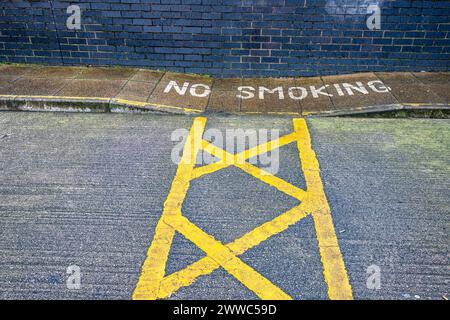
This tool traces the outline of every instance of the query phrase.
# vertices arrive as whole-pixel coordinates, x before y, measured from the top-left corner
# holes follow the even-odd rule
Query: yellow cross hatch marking
[[[207,275],[221,267],[262,299],[278,299],[287,300],[292,298],[238,257],[247,251],[273,236],[282,232],[309,215],[313,217],[323,269],[325,281],[328,287],[328,295],[330,299],[352,299],[352,292],[334,228],[330,209],[323,189],[318,161],[312,148],[309,132],[304,119],[293,119],[294,132],[236,154],[232,154],[202,139],[206,123],[206,118],[198,117],[194,121],[185,144],[182,157],[169,193],[164,205],[163,213],[156,227],[153,240],[147,253],[138,282],[133,294],[133,299],[161,299],[169,297],[182,287],[189,286],[201,276]],[[183,216],[181,208],[192,180],[228,167],[235,166],[250,175],[300,201],[299,205],[289,210],[270,221],[263,224],[237,239],[227,244],[222,244]],[[247,162],[248,159],[281,147],[296,141],[302,168],[308,190],[303,190]],[[165,276],[165,268],[175,232],[179,232],[206,253],[205,257],[181,270]],[[201,149],[218,158],[218,162],[198,168],[194,168],[198,153]]]

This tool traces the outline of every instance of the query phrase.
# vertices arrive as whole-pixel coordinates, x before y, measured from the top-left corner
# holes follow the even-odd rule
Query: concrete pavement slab
[[[450,103],[450,92],[449,88],[450,80],[450,73],[439,73],[422,72],[418,73],[412,73],[420,82],[424,84],[434,93],[443,98],[445,103]]]
[[[19,95],[32,95],[45,96],[54,95],[63,88],[70,84],[70,80],[66,79],[48,78],[20,78],[13,83],[10,89],[12,94]]]
[[[156,84],[149,82],[137,81],[133,81],[129,80],[125,85],[120,92],[116,97],[117,98],[132,101],[146,102],[151,93],[155,89]]]
[[[334,109],[333,103],[328,95],[321,94],[317,94],[315,97],[310,94],[308,94],[305,98],[300,101],[301,109],[304,114],[314,113],[318,113],[326,111],[333,111]],[[295,85],[298,87],[304,88],[309,91],[312,86],[317,89],[321,88],[325,85],[320,77],[312,77],[310,78],[299,78],[295,79]],[[326,89],[324,92],[326,93]]]
[[[380,90],[379,87],[376,92],[371,88],[371,84],[380,80],[374,73],[362,73],[357,74],[334,76],[325,76],[321,78],[326,86],[327,84],[327,92],[332,95],[331,99],[334,107],[337,110],[347,110],[371,107],[371,106],[390,105],[397,104],[398,102],[388,89],[384,88]],[[373,84],[372,87],[376,87]]]
[[[392,93],[395,97],[400,103],[428,104],[439,103],[445,103],[448,101],[445,97],[441,97],[430,88],[421,84],[407,84],[393,83],[388,85],[392,88]]]
[[[8,86],[13,82],[21,77],[20,75],[4,75],[0,74],[0,87],[4,87]]]
[[[32,65],[0,65],[0,73],[1,75],[18,76],[22,76],[28,74],[41,68],[42,68],[42,66]]]
[[[139,69],[130,80],[135,81],[140,81],[149,82],[155,85],[160,81],[164,74],[164,72],[156,71],[153,70]]]
[[[27,77],[34,78],[55,78],[72,79],[78,76],[82,73],[85,68],[75,67],[66,67],[50,66],[46,66],[35,70],[34,70],[26,74]]]
[[[227,91],[213,90],[207,106],[207,111],[214,112],[236,113],[240,112],[240,106],[241,100],[236,97],[236,91]]]
[[[442,72],[415,72],[413,73],[412,73],[418,80],[424,84],[449,84],[450,82],[450,72],[446,73]]]
[[[57,95],[61,96],[74,97],[95,97],[108,98],[116,96],[119,93],[126,83],[126,80],[84,80],[76,79],[69,82],[63,89],[57,92]]]
[[[1,84],[3,85],[0,85],[0,94],[3,95],[11,95],[13,94],[13,90],[14,86],[13,86],[12,82],[6,81]]]
[[[213,80],[212,78],[198,76],[186,74],[169,73],[168,71],[161,79],[148,100],[148,102],[153,103],[203,111],[206,109],[210,96]]]
[[[437,95],[441,98],[434,101],[439,101],[442,103],[450,104],[450,93],[449,86],[448,84],[444,84],[432,83],[433,84],[428,84],[427,87],[433,93]]]
[[[387,85],[391,88],[392,95],[401,103],[421,103],[425,104],[430,103],[446,103],[446,98],[440,96],[433,92],[430,86],[424,84],[418,80],[415,76],[410,73],[397,73],[393,74],[385,73],[377,73],[377,76]]]
[[[101,68],[95,67],[97,68],[84,68],[81,74],[77,77],[78,79],[101,80],[109,79],[112,80],[128,80],[136,74],[137,70],[135,69],[118,67],[106,68]]]
[[[241,111],[248,113],[274,113],[281,112],[301,114],[301,109],[299,101],[290,98],[288,92],[288,88],[295,86],[295,80],[292,78],[250,78],[246,79],[243,79],[242,85],[248,93],[254,97],[247,99],[242,99],[241,104]],[[242,95],[246,97],[247,95]]]
[[[238,94],[238,89],[242,84],[242,79],[238,78],[239,79],[216,79],[214,82],[210,98],[207,107],[207,111],[216,112],[225,112],[236,113],[240,111],[241,98],[240,100],[237,96]]]
[[[242,86],[243,79],[241,78],[227,78],[223,79],[216,79],[214,82],[213,86],[213,90],[224,91],[230,91],[237,92],[239,87]]]
[[[414,77],[412,73],[408,72],[398,72],[394,73],[382,72],[379,72],[375,73],[378,78],[387,84],[395,84],[399,83],[408,84],[420,84],[420,83],[416,77]]]

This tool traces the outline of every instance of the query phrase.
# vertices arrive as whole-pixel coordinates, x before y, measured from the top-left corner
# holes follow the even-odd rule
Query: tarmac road
[[[2,112],[0,120],[0,299],[131,299],[144,271],[161,262],[167,275],[181,271],[200,259],[220,263],[210,274],[198,276],[189,285],[170,290],[164,298],[181,299],[255,299],[262,296],[248,287],[256,280],[240,281],[231,268],[221,267],[224,260],[224,246],[299,204],[299,200],[232,165],[191,181],[182,206],[183,215],[204,232],[212,236],[212,246],[201,249],[203,239],[195,244],[179,233],[168,243],[170,251],[166,260],[161,256],[144,264],[169,193],[177,197],[179,190],[171,188],[179,166],[172,161],[174,148],[180,147],[180,141],[172,141],[173,132],[187,132],[195,119],[189,116],[34,113]],[[353,297],[357,299],[440,299],[448,294],[450,275],[449,263],[450,181],[450,121],[343,118],[311,118],[306,121],[321,171],[320,175],[334,226],[330,236],[337,239],[339,256],[333,257],[328,270],[332,276],[335,266],[343,262]],[[330,286],[323,275],[326,259],[321,251],[313,217],[309,215],[240,254],[236,265],[256,274],[293,299],[328,299]],[[226,136],[226,129],[276,129],[281,137],[294,131],[292,118],[207,116],[206,133]],[[306,191],[307,184],[295,141],[280,148],[279,157],[270,158],[274,175],[291,185]],[[66,282],[74,279],[66,268],[74,265],[80,268],[80,287],[69,289]],[[211,258],[205,258],[205,248],[217,251],[208,251]],[[230,150],[230,145],[223,148],[232,153],[244,150]],[[379,278],[366,271],[379,271]],[[253,162],[256,167],[264,167],[263,163]],[[253,147],[251,140],[246,147]]]

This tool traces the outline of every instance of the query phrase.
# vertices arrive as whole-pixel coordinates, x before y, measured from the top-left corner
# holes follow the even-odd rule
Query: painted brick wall
[[[10,62],[79,65],[116,65],[137,66],[220,76],[306,76],[371,71],[448,71],[450,66],[450,1],[418,0],[117,0],[48,1],[0,0],[0,62]],[[367,7],[371,4],[378,4],[381,8],[381,30],[370,31],[366,25]],[[82,8],[81,30],[67,30],[66,23],[68,16],[66,10],[73,3]]]

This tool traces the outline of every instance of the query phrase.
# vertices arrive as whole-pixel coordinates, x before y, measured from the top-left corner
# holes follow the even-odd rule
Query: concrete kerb
[[[24,111],[47,112],[67,112],[106,113],[147,113],[170,114],[183,114],[190,115],[211,114],[211,111],[202,111],[174,106],[145,102],[132,101],[115,98],[79,97],[37,96],[5,95],[0,95],[0,111]],[[450,104],[422,104],[404,103],[402,104],[395,104],[363,107],[357,108],[348,108],[344,110],[335,110],[315,112],[304,112],[301,116],[306,117],[327,117],[353,115],[359,115],[392,111],[405,110],[450,110]],[[300,115],[290,112],[271,112],[267,113],[259,112],[222,112],[219,114],[250,115],[261,115],[265,114],[273,116],[298,116]]]
[[[443,110],[450,111],[450,104],[421,104],[406,103],[402,104],[396,104],[373,106],[364,107],[356,108],[350,108],[342,110],[323,111],[319,113],[311,113],[313,112],[303,114],[304,117],[339,117],[343,116],[364,115],[369,115],[371,114],[405,110],[408,111],[416,111],[439,110]]]
[[[2,95],[0,99],[0,111],[7,111],[16,110],[14,105],[14,101],[16,97],[15,95]]]
[[[14,111],[25,111],[58,112],[79,112],[102,113],[109,112],[109,107],[110,99],[106,98],[85,98],[81,99],[76,97],[64,97],[64,98],[49,96],[50,97],[38,96],[16,96],[13,102]]]
[[[199,112],[195,110],[173,106],[142,102],[132,101],[122,99],[112,98],[84,97],[69,97],[47,96],[32,96],[10,95],[0,95],[0,111],[25,111],[48,112],[82,112],[91,113],[146,113],[150,112],[159,113],[186,114],[198,114]]]

